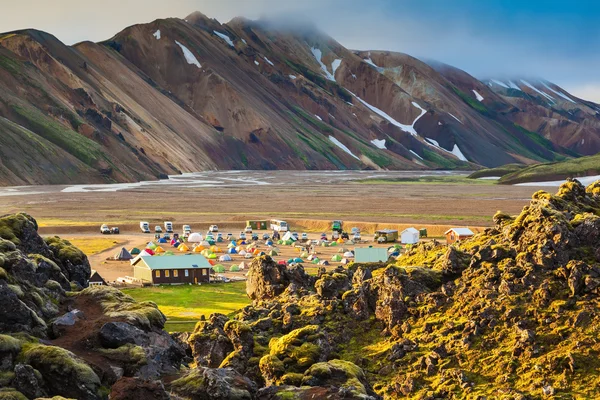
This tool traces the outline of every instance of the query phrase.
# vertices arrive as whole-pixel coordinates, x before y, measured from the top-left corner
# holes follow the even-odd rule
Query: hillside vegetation
[[[549,163],[530,166],[517,171],[508,173],[499,180],[499,183],[506,184],[513,184],[527,182],[552,181],[580,177],[600,175],[600,155],[583,157],[555,163]]]

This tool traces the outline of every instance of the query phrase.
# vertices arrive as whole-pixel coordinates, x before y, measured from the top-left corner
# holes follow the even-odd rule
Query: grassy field
[[[162,286],[146,288],[124,289],[122,291],[139,301],[154,301],[168,318],[165,328],[168,331],[193,331],[195,325],[202,315],[208,316],[213,313],[231,314],[251,303],[245,292],[246,282],[234,282],[232,283],[215,283],[198,286]]]
[[[494,168],[489,168],[476,171],[469,175],[467,179],[476,179],[486,177],[501,177],[510,173],[518,171],[526,167],[525,165],[519,164],[508,164]]]
[[[118,241],[111,238],[107,238],[82,237],[78,238],[67,238],[72,244],[81,250],[87,255],[93,255],[114,247],[116,247],[123,242]]]
[[[498,182],[502,184],[512,184],[526,182],[546,181],[563,179],[569,177],[580,177],[600,174],[600,155],[588,156],[565,161],[534,165],[503,176]]]

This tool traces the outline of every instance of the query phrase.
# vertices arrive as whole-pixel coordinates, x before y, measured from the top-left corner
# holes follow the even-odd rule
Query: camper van
[[[142,222],[144,221],[140,222],[140,229],[141,229],[143,233],[150,233],[149,223],[147,222]]]
[[[183,225],[182,230],[184,235],[188,234],[186,235],[190,236],[188,235],[191,234],[191,226],[189,225]]]
[[[270,223],[270,229],[274,231],[283,232],[287,232],[288,230],[288,226],[287,222],[280,220],[271,220]]]
[[[173,233],[173,226],[172,222],[166,221],[165,220],[164,225],[165,231],[168,233]]]
[[[101,226],[100,230],[102,234],[110,234],[111,232],[108,226],[108,225],[105,224]]]

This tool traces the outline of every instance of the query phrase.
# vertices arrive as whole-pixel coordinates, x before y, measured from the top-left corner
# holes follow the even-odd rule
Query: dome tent
[[[334,255],[331,259],[331,261],[336,262],[340,262],[342,259],[342,257],[338,254]]]
[[[225,267],[223,265],[219,264],[212,266],[213,271],[217,273],[221,273],[225,272]]]
[[[199,233],[192,233],[188,238],[188,242],[199,243],[203,241],[203,236]]]
[[[155,250],[154,249],[155,254],[161,254],[165,253],[165,251],[161,246],[157,246]]]
[[[239,266],[234,264],[233,266],[232,264],[229,270],[231,272],[238,272],[240,271],[240,267]]]
[[[231,248],[229,249],[228,249],[227,253],[232,254],[237,254],[237,252],[235,248]]]
[[[350,251],[348,251],[343,254],[343,256],[346,258],[354,258],[354,254]]]
[[[228,254],[224,254],[226,255],[223,255],[219,257],[219,261],[223,262],[228,261],[232,261],[232,259],[230,255]]]
[[[181,244],[178,248],[179,251],[183,252],[187,252],[189,251],[189,247],[187,245],[183,244]]]
[[[155,243],[151,242],[149,242],[146,246],[146,248],[148,248],[152,250],[153,250],[158,246]]]
[[[131,255],[139,255],[141,251],[140,250],[140,249],[135,247],[131,249],[130,252]]]
[[[133,258],[131,253],[128,251],[123,247],[114,257],[115,260],[130,260]]]
[[[158,243],[159,243],[163,244],[168,243],[166,239],[164,237],[159,239],[158,238]]]

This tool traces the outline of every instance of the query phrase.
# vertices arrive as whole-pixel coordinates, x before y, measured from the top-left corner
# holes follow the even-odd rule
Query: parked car
[[[246,234],[244,232],[240,232],[239,237],[240,240],[246,240]]]
[[[252,233],[253,231],[252,232],[252,228],[249,224],[247,227],[246,225],[245,231],[244,229],[245,233]]]
[[[349,237],[348,233],[344,231],[344,232],[341,233],[341,238],[345,240],[348,240],[349,238]]]
[[[155,233],[154,238],[157,240],[161,238],[161,234],[159,233]]]
[[[253,233],[251,237],[252,240],[255,241],[259,240],[259,238],[258,234],[254,233]]]
[[[322,233],[320,236],[320,240],[327,240],[327,236],[326,233]]]
[[[217,242],[223,242],[223,237],[222,233],[218,233],[216,239]]]
[[[168,221],[165,221],[164,223],[165,231],[169,233],[173,233],[173,226],[172,222]]]
[[[299,236],[298,232],[293,232],[292,235],[297,241],[299,237]]]
[[[100,232],[103,234],[109,234],[111,233],[109,228],[108,225],[104,224],[103,224],[100,229]]]
[[[110,229],[110,233],[114,234],[118,234],[120,233],[120,229],[117,227],[113,227]]]
[[[218,232],[218,230],[219,230],[217,225],[210,225],[209,230],[209,232]]]
[[[302,233],[301,236],[302,240],[308,240],[308,236],[307,233]]]
[[[165,233],[163,237],[164,237],[165,240],[170,240],[171,238],[170,234],[169,233]],[[178,239],[178,236],[179,235],[175,234],[177,237]]]
[[[262,235],[262,239],[264,240],[268,240],[270,237],[269,235],[265,233],[265,234]]]
[[[338,240],[340,236],[338,232],[337,231],[333,231],[331,236],[332,240]]]
[[[361,238],[361,234],[359,232],[355,232],[357,233],[354,233],[353,238],[354,241],[359,241],[363,240]]]
[[[156,227],[155,225],[155,233],[162,233],[163,231],[161,226],[157,225]]]

